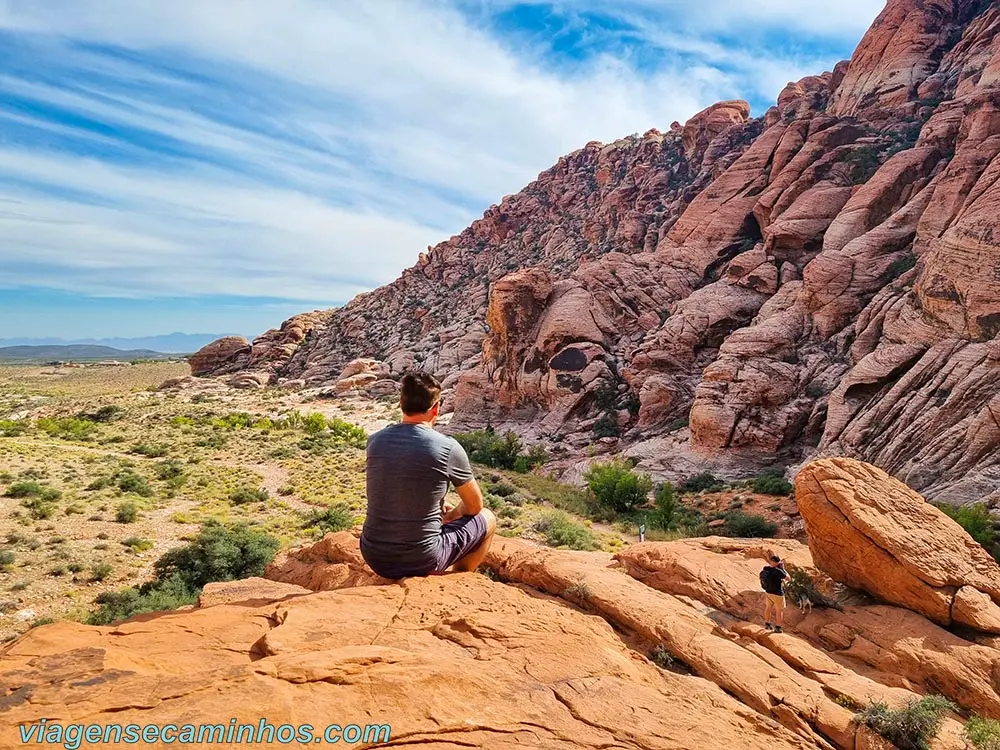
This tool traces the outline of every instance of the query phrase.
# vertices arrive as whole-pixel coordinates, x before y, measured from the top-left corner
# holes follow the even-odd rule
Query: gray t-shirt
[[[401,575],[422,575],[434,569],[441,528],[442,503],[450,483],[458,487],[474,479],[467,453],[455,439],[440,433],[427,424],[398,423],[385,428],[370,436],[367,445],[366,481],[368,506],[361,539],[361,550],[367,562],[374,567],[396,571]]]

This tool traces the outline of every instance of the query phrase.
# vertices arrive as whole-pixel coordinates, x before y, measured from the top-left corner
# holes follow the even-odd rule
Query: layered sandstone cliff
[[[890,0],[848,63],[788,85],[768,113],[753,119],[745,102],[721,102],[665,133],[654,130],[605,145],[595,142],[565,157],[517,195],[508,197],[457,236],[432,248],[396,281],[329,313],[310,314],[307,327],[290,321],[296,337],[271,331],[216,372],[245,366],[312,383],[333,381],[347,362],[363,355],[384,361],[393,375],[413,366],[435,372],[447,381],[456,429],[492,424],[564,446],[570,458],[602,436],[603,450],[626,451],[657,474],[685,473],[709,464],[734,474],[772,461],[795,462],[813,455],[847,454],[867,459],[940,500],[962,501],[990,496],[1000,475],[1000,102],[1000,7],[986,0]]]

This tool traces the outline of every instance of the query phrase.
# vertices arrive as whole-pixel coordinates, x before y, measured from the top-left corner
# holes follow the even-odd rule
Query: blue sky
[[[746,98],[760,114],[789,80],[820,72],[847,57],[884,3],[878,0],[574,0],[240,0],[0,0],[0,338],[140,336],[170,331],[258,333],[298,311],[329,307],[394,278],[428,246],[455,234],[504,195],[515,192],[561,156],[594,139],[605,141],[684,119],[719,99]]]

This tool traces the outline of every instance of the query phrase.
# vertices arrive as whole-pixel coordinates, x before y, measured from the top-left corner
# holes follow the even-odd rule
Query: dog
[[[802,614],[811,613],[813,608],[813,604],[810,598],[805,594],[801,594],[798,598],[798,606]]]

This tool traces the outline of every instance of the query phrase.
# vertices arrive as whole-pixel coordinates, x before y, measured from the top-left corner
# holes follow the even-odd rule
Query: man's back
[[[787,573],[780,567],[768,565],[762,570],[761,577],[761,582],[766,593],[778,596],[783,595],[784,581],[787,577]]]
[[[361,541],[362,551],[369,564],[389,573],[388,577],[422,575],[434,569],[441,530],[441,504],[450,482],[458,486],[473,479],[473,475],[465,452],[454,439],[437,432],[429,425],[404,422],[386,427],[369,438],[367,450],[367,488],[368,508]]]

